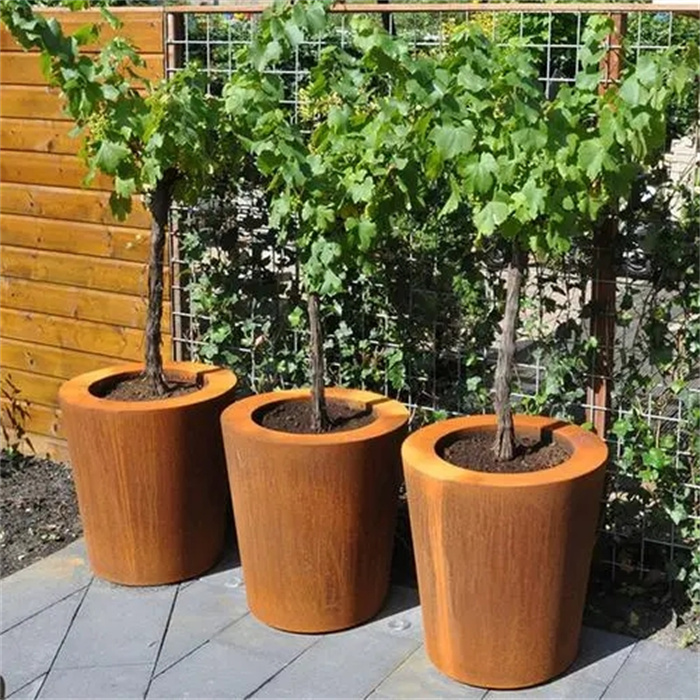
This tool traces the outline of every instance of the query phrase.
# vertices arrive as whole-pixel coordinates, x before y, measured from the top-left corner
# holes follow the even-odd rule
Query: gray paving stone
[[[147,698],[243,698],[251,693],[279,670],[282,666],[268,657],[256,655],[222,644],[208,643],[153,679]]]
[[[84,592],[79,591],[28,619],[3,634],[0,638],[0,655],[2,659],[2,672],[6,685],[6,691],[8,695],[18,690],[34,679],[47,672],[69,627]]]
[[[418,594],[416,590],[404,587],[393,587],[389,592],[387,599],[379,613],[370,621],[362,625],[363,628],[374,631],[381,632],[400,637],[409,637],[423,642],[423,632],[422,617]]]
[[[132,588],[112,585],[103,581],[95,580],[89,590],[55,662],[55,668],[73,668],[95,666],[115,666],[131,664],[153,664],[164,633],[176,587]]]
[[[240,589],[233,589],[217,585],[207,585],[200,581],[196,581],[190,585],[180,589],[178,594],[156,670],[160,672],[180,659],[210,639],[217,633],[246,614],[248,610],[244,591]]]
[[[633,649],[636,642],[633,638],[596,629],[584,628],[582,632],[578,657],[571,666],[560,676],[549,682],[533,687],[520,690],[490,691],[486,698],[546,698],[579,698],[589,700],[596,700],[600,698]]]
[[[74,699],[79,698],[142,699],[147,686],[151,670],[151,665],[116,665],[98,667],[67,669],[54,669],[50,672],[45,684],[38,698]]]
[[[234,590],[244,590],[244,577],[238,554],[235,550],[228,549],[224,554],[221,559],[211,570],[200,576],[197,580],[208,585],[219,586]]]
[[[274,629],[258,621],[251,613],[229,627],[213,638],[214,643],[230,646],[265,657],[284,665],[291,661],[321,638],[319,635],[292,634]]]
[[[607,686],[628,658],[637,642],[634,638],[602,630],[583,627],[578,656],[570,668],[562,675],[594,683],[602,683]]]
[[[478,700],[486,695],[486,690],[458,683],[438,671],[429,659],[422,645],[395,671],[384,680],[370,697],[377,698],[462,698]]]
[[[639,641],[604,695],[605,698],[667,698],[680,699],[691,698],[695,700],[700,696],[700,656],[696,653],[686,650],[665,648],[653,642]]]
[[[80,539],[46,558],[3,579],[0,585],[2,600],[0,631],[3,632],[49,606],[87,586],[93,577],[88,566],[84,542]]]
[[[486,700],[505,700],[525,698],[540,698],[546,700],[573,699],[588,700],[597,700],[602,697],[606,687],[604,683],[587,681],[568,676],[564,676],[555,681],[530,688],[519,690],[490,691],[485,695]]]
[[[15,692],[7,697],[16,700],[35,700],[47,674],[45,674],[28,683]]]
[[[253,697],[280,698],[352,698],[365,697],[370,693],[419,646],[419,642],[410,637],[390,636],[382,632],[360,628],[326,636],[307,650],[258,691]]]

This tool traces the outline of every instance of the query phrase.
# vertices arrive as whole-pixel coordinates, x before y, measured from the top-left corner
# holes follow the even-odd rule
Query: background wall
[[[72,376],[121,361],[141,359],[142,354],[150,219],[142,204],[135,203],[133,214],[124,222],[115,221],[109,210],[109,179],[97,176],[88,190],[81,187],[85,169],[77,154],[80,140],[68,137],[72,124],[63,113],[61,97],[47,86],[36,55],[22,51],[4,27],[0,28],[0,379],[3,389],[9,389],[8,379],[19,389],[18,398],[30,402],[25,427],[36,451],[65,461],[67,454],[60,430],[57,392],[61,383]],[[163,76],[163,12],[156,8],[133,8],[115,11],[125,25],[118,31],[135,42],[147,64],[146,72],[152,79]],[[99,18],[98,13],[57,13],[67,32]],[[170,357],[170,304],[165,302],[163,354]],[[106,30],[101,40],[107,40],[113,33]],[[3,409],[9,408],[6,396],[2,396]]]

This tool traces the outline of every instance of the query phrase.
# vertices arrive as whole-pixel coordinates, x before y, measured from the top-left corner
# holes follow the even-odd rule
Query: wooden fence
[[[18,387],[20,400],[28,402],[28,416],[23,425],[38,453],[65,460],[68,456],[61,434],[57,395],[61,382],[77,374],[126,360],[139,360],[142,355],[150,216],[139,202],[126,222],[115,221],[109,210],[109,179],[100,176],[85,190],[81,185],[85,170],[77,154],[79,143],[67,135],[72,125],[63,112],[61,98],[47,86],[40,69],[37,55],[23,52],[4,27],[0,31],[0,380],[6,389],[8,378]],[[124,24],[120,33],[136,42],[151,77],[161,77],[164,71],[163,10],[158,8],[133,8],[115,11]],[[100,16],[95,12],[59,13],[64,29],[72,31]],[[166,300],[164,326],[164,355],[170,356],[169,304]],[[8,401],[2,398],[3,422],[7,426]]]

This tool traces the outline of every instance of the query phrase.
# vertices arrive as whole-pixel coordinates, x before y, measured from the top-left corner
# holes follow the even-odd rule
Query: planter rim
[[[107,399],[96,396],[90,392],[90,388],[99,382],[117,377],[141,372],[145,365],[140,362],[124,363],[82,374],[64,383],[59,390],[59,403],[79,403],[85,408],[110,413],[144,412],[173,410],[215,399],[223,395],[235,387],[238,381],[236,376],[231,370],[203,363],[167,361],[162,364],[164,370],[193,377],[201,375],[203,382],[202,388],[188,394],[169,398],[140,401],[128,401]]]
[[[558,466],[531,472],[509,473],[496,473],[482,472],[456,466],[437,455],[436,446],[439,441],[454,433],[493,429],[496,425],[496,415],[487,414],[454,418],[429,425],[414,432],[404,441],[402,448],[402,459],[418,471],[437,480],[493,487],[529,487],[577,479],[597,470],[608,459],[608,448],[605,442],[593,433],[559,419],[540,416],[513,415],[515,429],[536,430],[548,429],[572,449],[572,456]]]
[[[330,387],[325,390],[327,397],[371,406],[376,419],[371,423],[358,428],[330,433],[292,433],[279,431],[264,427],[253,420],[253,413],[266,405],[310,397],[310,389],[295,389],[269,392],[248,397],[241,399],[224,410],[221,417],[222,424],[229,424],[237,434],[244,434],[250,438],[270,443],[317,446],[360,442],[383,435],[408,423],[409,412],[400,402],[377,393],[361,390],[338,387]]]

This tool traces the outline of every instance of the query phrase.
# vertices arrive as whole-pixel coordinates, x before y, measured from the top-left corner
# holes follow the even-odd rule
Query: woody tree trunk
[[[323,334],[319,306],[319,298],[317,293],[308,293],[308,312],[310,327],[311,379],[312,427],[313,431],[319,433],[326,431],[329,426],[325,396],[324,373]]]
[[[497,418],[497,428],[496,437],[492,448],[498,461],[508,461],[514,457],[515,447],[515,437],[510,397],[515,351],[515,344],[522,280],[528,256],[514,242],[511,260],[508,264],[506,282],[506,299],[501,338],[498,350],[498,355],[494,386],[494,406]]]
[[[144,375],[153,392],[159,396],[165,394],[166,388],[161,350],[161,326],[163,310],[163,267],[168,215],[172,202],[173,190],[177,177],[176,170],[167,170],[150,196],[149,209],[152,217],[148,273],[148,303],[145,336],[145,366]]]

